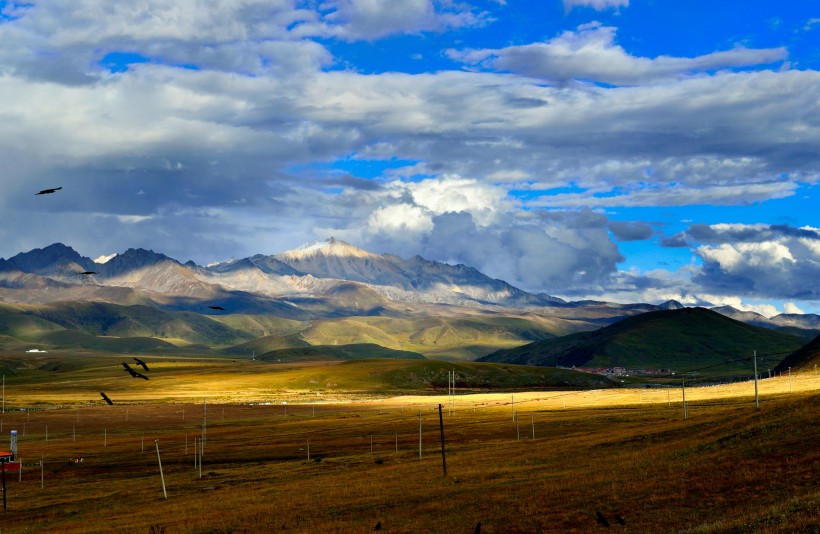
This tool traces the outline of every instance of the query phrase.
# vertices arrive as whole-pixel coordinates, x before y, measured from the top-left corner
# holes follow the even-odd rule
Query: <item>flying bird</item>
[[[141,378],[145,380],[149,380],[149,377],[146,376],[138,372],[134,371],[134,373],[132,376],[136,378]]]
[[[129,372],[130,373],[132,377],[136,377],[136,372],[128,363],[124,362],[122,364],[123,368],[124,366],[125,371]]]
[[[225,308],[224,308],[220,306],[208,306],[208,308],[215,310],[225,311]]]
[[[44,189],[35,194],[35,196],[38,195],[43,195],[55,193],[57,191],[62,189],[62,187],[58,187],[56,188],[50,188]]]
[[[149,369],[146,363],[142,359],[135,357],[133,357],[133,358],[137,364],[141,366],[145,371],[149,371]]]
[[[109,397],[103,392],[100,392],[101,397],[109,404],[107,405],[113,405],[113,403]]]
[[[99,274],[98,272],[90,271],[84,271],[77,274],[84,275],[90,275]]]

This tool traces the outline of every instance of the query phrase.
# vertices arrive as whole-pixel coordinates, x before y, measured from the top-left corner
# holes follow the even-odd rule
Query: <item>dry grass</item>
[[[147,532],[152,526],[165,532],[366,532],[379,522],[385,532],[471,532],[480,520],[483,532],[593,532],[602,528],[594,518],[598,510],[608,518],[613,528],[642,532],[816,532],[820,519],[820,376],[804,373],[760,382],[761,406],[755,409],[752,384],[687,389],[688,418],[683,419],[680,389],[497,394],[458,396],[451,414],[447,397],[410,397],[315,404],[298,403],[298,391],[276,393],[291,396],[287,404],[207,403],[207,439],[201,479],[194,465],[193,439],[201,434],[203,389],[188,392],[197,403],[156,403],[7,412],[2,417],[2,434],[18,429],[24,469],[21,480],[7,472],[7,510],[0,515],[2,532]],[[442,476],[437,404],[443,403],[447,451],[447,477]],[[222,392],[234,378],[256,396],[252,379],[222,374]],[[168,498],[163,499],[155,443],[158,438]],[[218,380],[204,371],[185,379],[201,386]],[[73,396],[70,386],[53,385],[52,400]],[[423,459],[418,454],[419,412],[423,417]],[[623,528],[614,521],[616,513],[627,522]],[[77,455],[85,458],[81,464],[68,464]],[[42,487],[38,462],[44,458]]]

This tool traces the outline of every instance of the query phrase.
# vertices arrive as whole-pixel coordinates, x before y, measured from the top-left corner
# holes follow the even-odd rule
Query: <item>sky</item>
[[[820,3],[803,1],[511,0],[138,0],[0,1],[0,258],[60,242],[91,258],[141,247],[201,264],[259,254],[274,254],[332,236],[373,252],[469,265],[526,290],[565,298],[659,303],[672,298],[688,305],[729,305],[766,314],[820,312]],[[51,186],[64,188],[51,195],[33,195]]]

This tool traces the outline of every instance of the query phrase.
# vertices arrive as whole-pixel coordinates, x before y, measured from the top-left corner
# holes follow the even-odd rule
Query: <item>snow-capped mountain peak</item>
[[[285,258],[293,260],[298,260],[303,258],[319,256],[354,257],[359,258],[376,257],[376,255],[346,242],[330,237],[329,239],[322,241],[307,243],[292,250],[281,253],[274,256],[281,261]]]
[[[113,253],[109,255],[102,255],[92,261],[97,264],[104,264],[106,263],[118,255],[118,253]]]

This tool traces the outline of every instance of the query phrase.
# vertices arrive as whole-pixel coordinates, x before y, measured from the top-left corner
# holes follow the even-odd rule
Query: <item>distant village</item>
[[[630,369],[622,367],[613,367],[609,368],[597,367],[577,367],[573,366],[571,369],[582,372],[607,376],[612,377],[643,376],[666,376],[675,375],[676,373],[670,369],[646,369],[642,368],[636,369]]]

